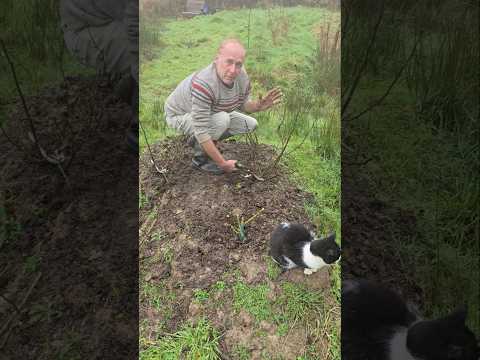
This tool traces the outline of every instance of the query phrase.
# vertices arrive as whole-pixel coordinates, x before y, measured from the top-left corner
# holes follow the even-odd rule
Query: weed
[[[290,322],[295,323],[309,317],[313,314],[318,313],[323,309],[322,294],[318,292],[310,291],[303,286],[298,284],[285,283],[281,285],[283,291],[277,301],[277,305],[284,310],[284,312]]]
[[[140,352],[140,360],[154,360],[158,359],[173,360],[182,358],[186,360],[195,360],[199,359],[206,360],[213,360],[220,359],[220,353],[218,343],[220,336],[217,330],[209,324],[208,320],[202,319],[195,324],[189,323],[183,326],[181,330],[176,333],[160,339],[156,345],[151,346]]]
[[[268,27],[271,33],[272,41],[274,46],[278,45],[288,36],[290,24],[290,19],[287,15],[284,10],[280,9],[273,10],[269,8],[267,9]]]
[[[170,246],[166,246],[162,249],[161,254],[162,252],[162,258],[165,263],[169,264],[172,262],[174,254],[173,252],[173,248]]]
[[[279,265],[273,261],[273,259],[269,256],[264,256],[264,260],[266,261],[267,267],[267,275],[270,280],[276,280],[281,273],[281,269]]]
[[[166,233],[163,231],[162,230],[158,230],[152,235],[151,239],[156,242],[158,242],[165,238],[166,237]],[[168,260],[167,262],[169,262]]]
[[[176,297],[175,293],[167,290],[161,283],[157,285],[146,282],[141,285],[141,300],[145,302],[149,306],[160,312],[164,312],[165,308],[165,303],[174,301]]]
[[[195,300],[200,303],[205,302],[209,299],[209,295],[208,291],[201,289],[195,289],[193,292]]]
[[[278,336],[282,336],[281,337],[285,336],[288,332],[290,328],[290,325],[287,323],[289,322],[281,321],[280,321],[277,328],[277,332]]]
[[[148,199],[147,195],[142,192],[141,187],[139,187],[139,209],[141,209],[148,203]]]
[[[233,307],[236,312],[240,311],[240,309],[244,309],[252,315],[257,321],[268,320],[271,316],[271,307],[267,296],[269,289],[267,285],[250,286],[239,281],[233,286],[234,294]]]
[[[7,213],[6,207],[2,204],[0,204],[0,250],[3,245],[9,243],[13,243],[19,236],[21,232],[21,225],[15,220],[14,216]]]
[[[236,218],[237,223],[235,227],[231,225],[231,227],[233,231],[241,242],[246,242],[247,239],[246,234],[246,225],[253,220],[260,214],[264,211],[264,208],[259,209],[254,215],[253,215],[248,219],[246,221],[242,215],[241,218],[239,213],[234,214]]]
[[[39,264],[41,259],[36,255],[32,255],[32,256],[27,257],[25,263],[25,271],[28,273],[34,273],[38,270]]]
[[[235,359],[238,360],[249,360],[250,358],[250,352],[246,346],[237,344],[237,345],[234,346],[233,353]]]
[[[213,290],[217,292],[222,292],[224,291],[226,287],[226,283],[223,281],[217,281],[213,286]]]

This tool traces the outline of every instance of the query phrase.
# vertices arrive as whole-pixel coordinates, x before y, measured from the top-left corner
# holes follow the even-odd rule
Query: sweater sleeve
[[[198,142],[201,143],[205,142],[211,139],[208,131],[210,127],[212,108],[215,101],[215,96],[210,86],[204,81],[195,76],[192,79],[191,87],[192,101],[192,121],[194,130],[194,134]]]

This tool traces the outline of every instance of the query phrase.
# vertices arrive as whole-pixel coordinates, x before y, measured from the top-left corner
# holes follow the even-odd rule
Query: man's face
[[[217,75],[225,84],[229,85],[233,84],[235,78],[239,75],[244,63],[245,57],[245,51],[241,45],[234,43],[229,43],[224,46],[218,54],[214,62],[216,66]]]

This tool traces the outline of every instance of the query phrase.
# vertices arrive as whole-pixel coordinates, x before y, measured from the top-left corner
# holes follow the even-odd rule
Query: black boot
[[[205,153],[202,147],[198,142],[193,135],[187,142],[192,147],[194,151],[194,155],[192,159],[192,165],[199,170],[217,175],[222,174],[223,170],[218,167]]]

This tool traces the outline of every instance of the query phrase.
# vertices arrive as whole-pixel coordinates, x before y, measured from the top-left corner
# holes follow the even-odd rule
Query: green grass
[[[250,353],[248,349],[243,345],[236,345],[233,352],[235,359],[240,360],[249,360],[250,358]]]
[[[384,93],[394,72],[405,63],[405,49],[411,48],[413,42],[419,40],[416,54],[394,89],[381,106],[349,124],[349,131],[357,142],[349,145],[358,153],[372,160],[366,166],[357,168],[369,180],[373,192],[386,203],[404,209],[415,217],[416,225],[409,237],[399,235],[399,224],[386,224],[392,234],[390,243],[400,255],[406,270],[413,275],[415,283],[424,291],[424,316],[429,317],[443,316],[466,302],[469,308],[468,323],[476,333],[480,333],[480,270],[478,259],[480,252],[479,234],[478,137],[478,69],[479,55],[477,34],[468,30],[478,27],[478,16],[473,3],[448,1],[432,16],[428,5],[418,2],[410,8],[410,13],[404,14],[388,9],[386,13],[392,20],[383,24],[374,50],[369,57],[371,64],[382,64],[381,68],[369,69],[363,78],[348,113],[361,110]],[[369,31],[349,31],[344,43],[349,47],[365,48]],[[352,79],[355,57],[347,55],[359,53],[344,51],[345,70],[341,76],[347,88]],[[419,39],[412,34],[411,18],[421,19],[425,35]],[[357,26],[364,29],[365,23],[375,18],[369,15],[364,17],[353,14],[352,30]]]
[[[20,234],[22,229],[21,225],[19,224],[13,216],[8,213],[4,204],[0,202],[0,249],[5,245],[9,243],[14,243]]]
[[[64,46],[63,34],[59,23],[58,8],[58,0],[49,0],[42,4],[37,0],[25,0],[21,1],[5,0],[0,3],[0,22],[2,26],[1,38],[5,43],[8,55],[13,63],[20,87],[25,96],[34,95],[43,87],[47,85],[53,85],[63,81],[64,76],[75,74],[90,75],[96,74],[94,70],[85,67],[78,63]],[[19,97],[11,69],[4,53],[0,48],[0,98],[9,102]],[[4,114],[9,110],[0,106],[0,126],[5,120]]]
[[[283,293],[276,302],[278,307],[282,308],[285,315],[289,323],[295,323],[311,316],[316,313],[320,313],[323,308],[322,296],[321,292],[308,290],[302,285],[290,283],[284,283],[282,286]]]
[[[208,291],[201,289],[195,289],[193,293],[194,293],[194,298],[197,302],[201,303],[205,302],[209,299],[209,295]]]
[[[271,304],[267,296],[270,290],[267,285],[250,286],[240,281],[238,281],[233,287],[233,309],[238,312],[243,309],[252,315],[255,319],[257,321],[267,320],[271,318],[272,313]]]
[[[178,83],[191,73],[204,67],[213,60],[219,43],[225,37],[237,37],[247,45],[248,32],[246,28],[249,10],[238,11],[223,11],[208,17],[199,17],[186,21],[161,20],[164,30],[161,34],[162,43],[161,56],[141,64],[141,102],[140,109],[142,121],[147,125],[149,138],[154,139],[166,133],[174,133],[165,128],[165,122],[163,118],[163,102]],[[273,84],[288,88],[299,73],[299,67],[307,63],[307,58],[315,51],[316,45],[313,28],[319,24],[329,23],[339,25],[339,13],[321,9],[296,7],[292,8],[273,10],[270,15],[266,10],[256,9],[252,10],[250,36],[250,49],[247,50],[246,69],[252,80],[252,94],[256,97],[259,93],[263,93]],[[269,46],[272,40],[268,22],[268,16],[287,16],[290,20],[287,37],[275,46]],[[225,31],[227,23],[229,31]]]
[[[175,294],[173,292],[169,292],[162,284],[157,285],[146,282],[144,282],[141,287],[141,291],[140,298],[148,304],[149,306],[158,311],[164,311],[165,309],[164,305],[168,302],[172,302],[175,298]]]
[[[220,353],[218,343],[220,335],[216,329],[211,326],[207,320],[201,319],[195,324],[187,324],[180,330],[174,334],[164,337],[157,345],[151,346],[147,349],[140,352],[140,360],[176,360],[181,358],[188,360],[213,360],[220,359]]]
[[[472,139],[474,133],[437,128],[415,116],[414,100],[402,82],[379,112],[374,111],[356,125],[356,130],[368,135],[368,147],[362,150],[375,157],[375,161],[370,163],[362,170],[366,176],[376,180],[373,185],[381,199],[413,213],[417,221],[415,239],[400,238],[394,234],[392,243],[405,260],[405,266],[416,268],[415,280],[425,293],[425,317],[440,317],[464,303],[469,305],[468,323],[478,333],[480,329],[479,301],[478,296],[480,289],[478,257],[480,253],[478,242],[478,197],[479,191],[477,178],[478,168],[478,147]],[[364,96],[372,98],[372,90],[364,90]],[[382,82],[378,82],[375,91],[381,91]]]
[[[412,97],[401,83],[385,106],[389,110],[381,109],[380,113],[373,112],[357,125],[357,131],[371,134],[365,140],[365,151],[369,154],[374,154],[376,161],[369,164],[361,171],[368,177],[374,179],[377,193],[380,199],[412,212],[416,219],[416,232],[410,239],[394,236],[392,244],[401,252],[406,267],[415,268],[415,280],[425,294],[425,316],[432,317],[442,316],[463,303],[469,304],[469,325],[480,332],[479,298],[479,272],[478,257],[480,253],[478,240],[478,210],[478,183],[475,175],[478,171],[478,161],[474,159],[479,150],[471,143],[471,135],[439,129],[415,117]],[[382,121],[376,121],[387,110],[391,116],[382,116]],[[370,89],[363,95],[372,97]]]
[[[267,265],[267,276],[271,281],[276,280],[281,273],[281,269],[279,265],[273,261],[273,259],[269,256],[264,256],[263,258]]]

